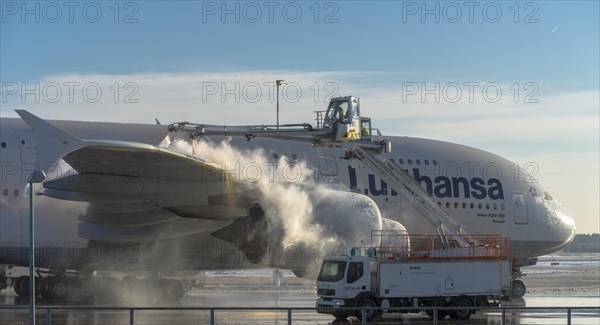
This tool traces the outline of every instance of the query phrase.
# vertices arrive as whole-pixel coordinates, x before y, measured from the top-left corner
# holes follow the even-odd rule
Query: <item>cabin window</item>
[[[400,157],[398,161],[399,163],[399,164],[403,165],[404,164],[404,160],[401,158]]]
[[[429,165],[429,161],[428,160],[424,160],[424,164],[427,165]]]
[[[419,159],[416,160],[417,165],[421,165],[421,160]]]
[[[19,192],[20,193],[18,189],[14,189],[14,190],[13,192],[14,196],[19,196]]]
[[[470,208],[473,209],[474,209],[474,203],[470,203]]]
[[[337,101],[335,102],[331,102],[330,106],[329,106],[326,118],[327,125],[328,123],[331,128],[337,121],[343,121],[349,118],[348,109],[348,101]]]
[[[450,203],[448,202],[446,202],[446,208],[449,208],[450,207]]]
[[[407,160],[408,164],[412,164],[412,159],[409,159]]]
[[[433,160],[433,165],[437,166],[438,164],[437,160]]]
[[[0,148],[6,148],[6,146],[7,146],[5,142],[2,142],[0,146],[2,147]]]
[[[4,189],[3,192],[4,196],[8,196],[9,194],[9,190],[8,189]]]
[[[465,209],[466,209],[466,203],[463,202],[462,204],[462,208]]]
[[[297,156],[294,152],[294,154],[292,154],[292,158],[293,160],[297,160]]]

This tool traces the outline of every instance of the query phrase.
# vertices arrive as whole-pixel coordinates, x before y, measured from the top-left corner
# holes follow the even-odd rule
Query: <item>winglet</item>
[[[36,116],[25,110],[14,110],[29,126],[35,132],[37,139],[37,162],[43,171],[47,171],[57,161],[65,155],[73,151],[86,145],[85,141],[54,125]]]

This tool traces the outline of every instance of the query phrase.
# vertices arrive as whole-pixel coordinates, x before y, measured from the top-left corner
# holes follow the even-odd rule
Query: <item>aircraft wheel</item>
[[[7,280],[5,276],[0,276],[0,291],[7,288],[8,287]]]
[[[68,288],[67,283],[65,279],[58,278],[54,278],[49,280],[46,289],[49,294],[50,297],[54,299],[65,299],[67,296],[68,292]]]
[[[160,288],[163,301],[177,302],[183,298],[185,294],[184,290],[183,285],[181,281],[175,280],[162,280],[160,284]]]
[[[29,277],[27,276],[20,276],[16,281],[14,287],[15,291],[19,297],[28,297],[29,295]]]
[[[512,292],[512,297],[517,298],[522,298],[526,293],[526,286],[523,281],[519,280],[514,280],[512,284],[512,289],[511,294]]]
[[[453,307],[460,308],[466,308],[464,309],[460,309],[454,310],[450,313],[450,317],[454,319],[466,320],[470,318],[471,314],[473,313],[473,309],[469,309],[473,307],[474,307],[473,301],[470,299],[466,297],[462,297],[460,298],[459,298],[454,302]]]
[[[369,299],[366,299],[359,303],[357,307],[366,308],[365,313],[365,320],[368,322],[372,321],[376,316],[377,315],[377,311],[375,310],[376,304],[373,300]],[[358,310],[356,313],[356,317],[360,320],[362,320],[362,310]]]

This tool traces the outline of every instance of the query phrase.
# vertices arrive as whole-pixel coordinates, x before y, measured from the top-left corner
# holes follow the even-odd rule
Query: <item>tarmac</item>
[[[529,289],[526,297],[503,304],[509,307],[541,307],[533,310],[507,310],[505,316],[506,324],[567,324],[567,307],[593,307],[585,310],[577,309],[571,312],[571,324],[600,324],[600,254],[582,256],[581,254],[551,256],[541,259],[538,265],[524,270],[527,274],[523,279]],[[248,277],[243,274],[221,274],[213,272],[198,278],[198,285],[179,302],[142,305],[154,307],[231,308],[268,308],[245,310],[215,309],[214,314],[215,324],[259,325],[288,324],[288,310],[273,310],[273,308],[314,308],[316,298],[313,281],[287,276],[282,279],[280,286],[275,285],[272,278],[257,276]],[[54,310],[51,316],[51,324],[129,324],[130,317],[129,310]],[[210,310],[135,310],[135,324],[210,324]],[[331,315],[318,314],[313,310],[292,310],[292,324],[361,324],[357,318],[351,317],[346,321],[336,321]],[[424,314],[406,314],[392,313],[383,315],[382,319],[372,322],[372,324],[432,324],[432,320]],[[438,324],[502,324],[502,312],[498,310],[481,310],[467,321],[441,320]],[[28,324],[28,308],[17,310],[0,310],[0,324]],[[135,303],[93,303],[82,301],[70,301],[67,307],[120,307],[143,306]],[[0,292],[0,306],[27,306],[27,301],[22,302],[11,289]],[[46,324],[47,318],[44,302],[39,302],[36,323]],[[546,309],[542,307],[560,307],[565,309]]]

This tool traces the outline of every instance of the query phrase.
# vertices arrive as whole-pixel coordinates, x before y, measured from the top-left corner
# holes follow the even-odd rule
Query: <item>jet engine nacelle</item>
[[[382,229],[382,220],[379,209],[373,200],[364,195],[318,187],[302,189],[308,200],[299,200],[299,206],[291,202],[278,202],[270,198],[265,198],[252,208],[249,216],[235,220],[234,223],[213,233],[215,237],[234,244],[251,263],[271,267],[289,268],[299,277],[316,277],[322,260],[327,256],[348,254],[353,246],[379,245],[379,241],[372,244],[371,231]],[[301,209],[307,213],[298,213],[297,209]],[[285,204],[284,209],[277,204]],[[306,202],[309,206],[303,206]]]
[[[380,240],[379,252],[387,254],[393,254],[402,257],[406,257],[410,249],[410,238],[406,229],[402,224],[392,219],[382,218],[382,230],[379,234]]]

